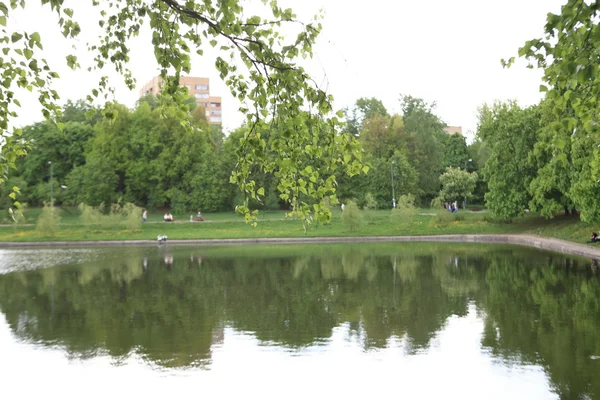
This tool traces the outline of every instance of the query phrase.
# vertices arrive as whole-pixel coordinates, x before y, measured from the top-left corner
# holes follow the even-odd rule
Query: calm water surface
[[[380,398],[533,399],[600,399],[600,275],[590,261],[524,248],[504,246],[414,243],[267,247],[173,247],[12,250],[0,250],[0,398],[121,399],[229,398],[294,399]]]

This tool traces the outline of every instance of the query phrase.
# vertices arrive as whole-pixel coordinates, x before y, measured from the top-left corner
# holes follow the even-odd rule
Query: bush
[[[443,209],[440,209],[436,210],[436,216],[434,220],[434,225],[438,227],[444,227],[450,224],[454,219],[453,214],[447,210]]]
[[[345,205],[341,216],[342,222],[352,232],[357,230],[361,227],[363,223],[363,219],[360,210],[355,202],[349,199]]]
[[[81,217],[85,226],[89,230],[91,226],[100,226],[105,228],[109,228],[117,226],[123,226],[128,229],[133,230],[140,229],[142,224],[142,209],[131,203],[126,203],[122,206],[119,204],[113,204],[111,205],[109,214],[103,214],[101,210],[105,207],[102,204],[98,207],[94,207],[81,203],[78,207],[81,213]]]
[[[138,207],[131,203],[125,203],[121,211],[122,216],[126,218],[124,219],[126,228],[130,230],[137,230],[141,229],[142,223],[142,214],[143,210],[139,207]]]
[[[440,197],[435,197],[437,198],[432,199],[429,207],[437,211],[444,208],[443,205],[442,201]]]
[[[44,203],[44,206],[40,215],[37,221],[36,228],[37,231],[44,236],[50,237],[54,237],[58,231],[60,222],[59,210],[54,207],[51,207],[48,203]]]
[[[363,207],[364,210],[376,210],[377,208],[377,202],[375,198],[371,193],[367,193],[365,197],[365,203]]]
[[[454,221],[461,221],[465,220],[465,214],[460,212],[456,213],[452,213]]]
[[[403,226],[409,225],[414,219],[417,216],[418,210],[415,206],[415,197],[410,194],[406,195],[402,195],[398,200],[396,207],[392,210],[391,217],[394,223]]]
[[[86,203],[80,203],[78,207],[81,214],[81,218],[88,231],[92,225],[103,225],[103,216],[99,209],[85,204]]]

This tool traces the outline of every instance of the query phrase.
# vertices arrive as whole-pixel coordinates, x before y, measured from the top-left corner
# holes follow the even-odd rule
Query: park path
[[[171,240],[167,241],[167,245],[241,245],[264,244],[311,244],[344,243],[397,242],[450,242],[473,243],[499,243],[520,245],[558,252],[567,254],[600,260],[600,247],[576,243],[558,239],[526,234],[459,234],[455,235],[392,236],[344,237],[311,237],[223,239]],[[65,241],[47,242],[0,242],[0,248],[65,247],[114,246],[126,246],[157,245],[156,240],[127,240],[123,241],[87,241],[69,242]]]

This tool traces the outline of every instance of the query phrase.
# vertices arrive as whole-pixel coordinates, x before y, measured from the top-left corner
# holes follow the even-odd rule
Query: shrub
[[[429,207],[437,211],[444,208],[443,205],[442,201],[440,197],[435,197],[437,198],[432,199]]]
[[[105,208],[103,204],[98,207],[94,207],[81,203],[78,207],[81,213],[81,217],[85,226],[89,231],[92,226],[100,226],[105,228],[109,228],[117,226],[123,226],[131,230],[140,229],[142,224],[142,209],[131,203],[126,203],[122,206],[116,203],[111,205],[109,214],[103,214],[101,210]]]
[[[396,207],[392,210],[391,217],[394,223],[403,226],[409,225],[414,219],[417,216],[418,210],[415,206],[415,197],[410,194],[406,195],[403,195],[399,197]]]
[[[371,193],[367,193],[365,197],[365,203],[363,207],[364,210],[376,210],[377,208],[377,202],[375,198]]]
[[[362,226],[363,220],[360,210],[355,202],[349,199],[345,205],[341,216],[342,222],[352,232],[358,229]]]
[[[54,207],[51,207],[48,203],[44,203],[44,206],[40,215],[37,221],[36,228],[37,231],[44,236],[52,237],[55,236],[59,229],[60,219],[59,210]]]
[[[130,230],[136,230],[141,229],[142,223],[142,214],[143,210],[139,207],[136,206],[132,203],[126,203],[122,208],[121,212],[124,219],[126,228]]]
[[[444,227],[448,225],[454,220],[453,217],[452,213],[446,210],[440,210],[436,211],[436,216],[434,220],[434,225],[438,227]]]
[[[88,231],[92,225],[103,225],[103,217],[104,217],[98,208],[95,208],[84,203],[80,203],[78,207],[81,214],[81,218]]]
[[[460,213],[452,213],[454,221],[461,221],[465,220],[465,215],[466,214],[458,212]]]

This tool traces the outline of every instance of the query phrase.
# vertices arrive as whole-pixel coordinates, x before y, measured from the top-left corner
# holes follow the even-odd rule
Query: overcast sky
[[[437,113],[447,124],[463,126],[464,131],[476,131],[477,109],[482,103],[515,98],[522,106],[538,102],[541,71],[526,69],[524,61],[507,70],[501,66],[500,60],[516,55],[518,48],[527,40],[541,36],[547,12],[558,12],[565,0],[506,0],[501,2],[488,0],[375,0],[365,1],[319,0],[285,1],[281,4],[294,8],[300,19],[307,20],[321,9],[325,11],[324,28],[316,49],[314,61],[305,64],[317,82],[323,83],[334,96],[336,109],[351,106],[359,97],[377,97],[392,112],[399,111],[399,94],[409,94],[437,104]],[[56,20],[47,7],[35,6],[16,14],[12,21],[12,28],[40,31],[44,45],[45,56],[62,77],[55,86],[63,100],[84,98],[97,83],[99,74],[83,71],[73,72],[64,66],[64,56],[73,51],[56,30]],[[237,112],[238,105],[215,73],[213,55],[210,51],[206,57],[194,56],[192,75],[211,78],[211,95],[223,97],[223,128],[230,130],[240,125],[244,118]],[[137,78],[139,87],[158,73],[149,37],[146,32],[132,43],[132,61],[130,67]],[[85,52],[85,43],[97,35],[95,12],[86,1],[67,0],[75,10],[75,16],[81,23],[83,32],[78,42],[78,53],[84,66],[90,61]],[[17,125],[27,124],[42,119],[34,95],[23,102]],[[138,97],[138,91],[129,91],[119,78],[113,80],[118,101],[133,107]]]

